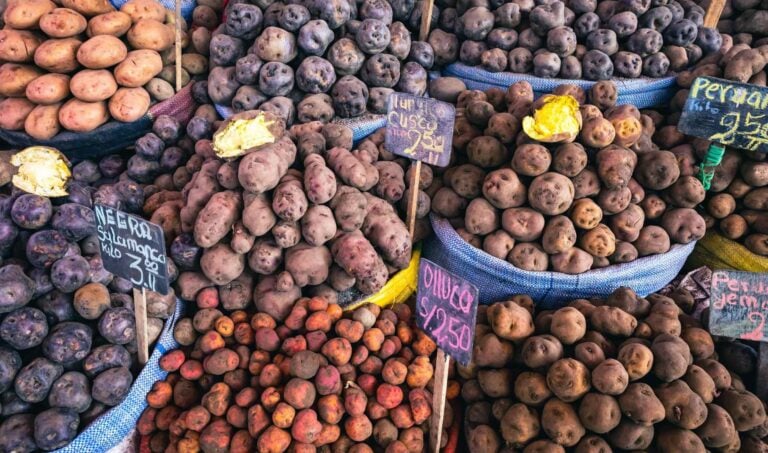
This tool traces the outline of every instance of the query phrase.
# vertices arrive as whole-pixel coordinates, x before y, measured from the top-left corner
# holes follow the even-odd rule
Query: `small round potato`
[[[134,24],[127,34],[128,43],[135,49],[148,49],[160,52],[167,50],[174,44],[175,40],[174,32],[172,28],[159,21],[151,19],[142,19],[134,23]]]
[[[156,51],[148,49],[130,51],[126,58],[115,68],[114,73],[117,83],[124,87],[134,88],[141,87],[148,83],[153,78],[162,71],[163,67],[161,55]]]
[[[17,63],[28,63],[33,61],[35,51],[42,44],[42,39],[37,35],[32,32],[28,31],[8,29],[0,30],[0,60]]]
[[[46,41],[39,46],[35,52],[35,56],[34,61],[37,66],[50,72],[59,73],[68,73],[73,71],[79,67],[77,57],[79,50],[83,43],[79,40],[74,38],[65,38],[63,39],[54,39]]]
[[[85,102],[98,102],[107,100],[114,95],[118,88],[115,78],[109,70],[102,69],[100,70],[83,70],[74,75],[70,82],[70,90],[75,97]]]
[[[59,112],[59,121],[64,128],[74,132],[90,132],[108,121],[109,117],[106,102],[87,103],[77,99],[71,99],[62,106]]]
[[[552,172],[548,172],[536,177],[531,183],[529,187],[528,198],[531,207],[546,215],[556,215],[561,214],[569,209],[574,199],[574,185],[570,179],[558,173]]]
[[[85,31],[88,24],[86,18],[76,11],[68,8],[57,8],[40,17],[39,28],[47,35],[52,38],[65,38],[74,37]]]
[[[50,105],[59,103],[65,99],[70,95],[70,77],[66,75],[50,73],[39,77],[28,84],[26,88],[26,97],[31,101],[37,104],[44,105]]]
[[[120,12],[127,14],[131,19],[133,23],[135,23],[143,19],[152,19],[160,22],[164,22],[166,15],[166,9],[160,3],[155,0],[131,0],[122,5]]]
[[[77,52],[77,61],[88,69],[103,69],[111,67],[121,62],[126,58],[128,51],[126,46],[119,38],[109,35],[99,35],[91,38],[82,44]]]
[[[54,137],[60,130],[58,115],[61,104],[54,104],[50,105],[39,105],[35,107],[26,119],[24,127],[26,133],[37,140],[48,140]]]
[[[108,13],[102,14],[92,18],[88,23],[86,32],[88,37],[92,37],[100,35],[109,35],[117,37],[123,36],[130,30],[132,23],[131,17],[126,13],[118,11],[114,11]]]
[[[147,113],[151,102],[149,94],[145,89],[141,87],[135,88],[119,88],[109,102],[109,111],[113,118],[122,122],[131,122],[136,121]]]

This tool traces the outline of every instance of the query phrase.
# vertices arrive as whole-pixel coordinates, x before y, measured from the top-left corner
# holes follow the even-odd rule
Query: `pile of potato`
[[[480,309],[475,339],[473,365],[457,370],[466,380],[462,389],[462,397],[468,405],[466,415],[470,451],[478,453],[498,452],[510,447],[523,452],[564,452],[573,448],[578,452],[616,451],[697,452],[761,452],[767,450],[768,421],[764,402],[745,389],[744,383],[717,360],[713,339],[697,320],[688,314],[693,307],[693,298],[686,290],[677,289],[667,297],[657,294],[642,298],[627,288],[620,288],[604,300],[576,300],[560,310],[535,312],[530,298],[522,295]]]
[[[160,366],[171,374],[164,380],[157,382],[147,397],[148,407],[139,419],[138,430],[149,451],[228,451],[233,453],[256,451],[313,451],[320,448],[362,453],[377,451],[404,453],[425,450],[425,423],[431,415],[432,396],[427,387],[431,383],[433,368],[429,358],[437,347],[424,333],[414,327],[411,310],[403,303],[386,310],[370,304],[344,314],[339,306],[320,298],[302,298],[292,306],[283,322],[261,312],[251,315],[239,309],[226,315],[219,310],[220,298],[214,288],[200,291],[197,298],[198,310],[192,319],[184,318],[176,325],[175,336],[183,348],[168,352],[161,360]],[[448,413],[447,426],[452,422]]]
[[[280,114],[289,126],[294,122],[303,123],[317,120],[327,123],[336,116],[344,118],[357,117],[367,112],[385,113],[388,95],[394,91],[423,95],[427,87],[427,72],[436,62],[432,44],[415,40],[413,34],[418,33],[422,5],[412,1],[368,0],[361,2],[342,0],[310,0],[290,3],[279,2],[230,2],[225,11],[224,23],[211,39],[210,49],[211,71],[208,81],[208,93],[213,103],[231,107],[237,112],[259,109]]]
[[[434,49],[436,63],[440,65],[457,61],[493,72],[509,71],[517,73],[531,73],[539,77],[594,80],[603,80],[613,78],[663,77],[692,65],[703,56],[719,49],[722,41],[718,30],[703,27],[704,9],[692,0],[653,2],[636,0],[622,1],[571,0],[544,2],[520,0],[511,2],[460,2],[440,10],[437,29],[430,34],[428,41]]]
[[[155,0],[130,0],[118,11],[106,0],[64,0],[61,6],[50,0],[11,0],[4,13],[5,28],[0,31],[0,89],[0,106],[0,129],[23,130],[35,139],[44,140],[54,137],[62,128],[74,132],[88,132],[113,119],[124,122],[133,122],[145,115],[153,101],[164,100],[174,95],[175,67],[173,15]],[[183,84],[189,83],[190,76],[206,76],[208,69],[207,57],[208,41],[196,31],[182,33],[186,49],[183,56]],[[218,17],[214,14],[212,18],[201,17],[194,27],[216,26]]]
[[[672,244],[685,244],[703,237],[706,228],[704,219],[694,208],[705,199],[705,190],[697,178],[693,148],[668,151],[666,145],[682,135],[672,127],[662,127],[663,115],[650,111],[641,112],[632,105],[616,105],[617,89],[613,82],[600,81],[586,93],[575,85],[560,85],[553,94],[573,96],[579,102],[583,125],[577,138],[571,143],[551,144],[532,141],[521,128],[521,119],[538,108],[542,101],[535,102],[531,86],[526,82],[514,83],[508,90],[468,91],[456,79],[444,78],[434,81],[430,92],[434,97],[456,102],[457,114],[453,140],[455,162],[442,174],[442,187],[435,185],[429,188],[433,213],[449,219],[461,237],[474,246],[521,269],[576,274],[613,264],[630,262],[640,257],[667,252]]]
[[[261,115],[274,125],[274,143],[251,149],[242,157],[228,160],[217,159],[210,138],[199,138],[195,144],[195,153],[187,162],[185,176],[194,171],[184,189],[164,188],[147,199],[144,212],[164,228],[166,240],[171,241],[168,254],[180,270],[177,293],[182,299],[193,300],[202,288],[217,287],[225,309],[244,309],[254,303],[257,309],[279,320],[284,319],[302,294],[324,296],[335,302],[339,293],[354,289],[366,295],[380,291],[391,274],[408,266],[411,258],[412,239],[396,207],[404,207],[409,193],[406,187],[408,160],[399,158],[383,149],[383,130],[367,138],[352,152],[352,130],[343,125],[315,123],[298,126],[284,133],[281,119],[271,113],[255,111],[236,115],[219,127],[224,132],[234,122]],[[424,168],[420,186],[417,239],[428,233],[429,198],[422,189],[431,182],[431,170]],[[188,133],[194,129],[212,131],[212,118],[195,117],[187,127]]]

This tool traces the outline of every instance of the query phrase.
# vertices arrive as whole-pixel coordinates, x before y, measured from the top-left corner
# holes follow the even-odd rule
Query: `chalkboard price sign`
[[[113,274],[131,281],[135,287],[143,288],[163,294],[167,294],[169,287],[164,236],[161,227],[145,220],[104,205],[95,205],[94,209],[97,222],[97,230],[103,264],[105,269]]]
[[[420,262],[419,277],[417,295],[417,325],[431,337],[441,349],[464,366],[471,363],[478,301],[478,291],[476,287],[427,259],[422,258]]]
[[[766,312],[768,312],[768,274],[721,270],[713,272],[711,285],[709,326],[711,334],[727,337],[748,340],[768,342],[768,326],[766,326]]]
[[[693,82],[677,128],[686,134],[706,139],[722,145],[751,151],[768,152],[768,89],[754,85],[739,83],[711,77],[699,77]]]
[[[455,114],[455,108],[450,104],[432,99],[414,96],[402,93],[392,93],[388,99],[388,105],[387,124],[385,138],[385,148],[395,154],[432,165],[443,167],[447,166],[450,161]]]

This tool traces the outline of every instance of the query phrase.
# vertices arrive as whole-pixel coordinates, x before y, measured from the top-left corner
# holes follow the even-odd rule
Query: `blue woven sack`
[[[448,221],[432,215],[430,219],[435,234],[425,241],[423,256],[474,284],[480,290],[480,303],[487,304],[503,300],[517,294],[528,294],[544,309],[556,309],[577,298],[606,297],[619,287],[624,286],[632,288],[642,297],[659,290],[676,277],[694,248],[695,242],[684,245],[674,245],[668,253],[641,258],[629,263],[615,265],[577,275],[571,275],[555,272],[539,272],[525,271],[468,244],[461,238]]]
[[[506,89],[517,81],[529,81],[537,97],[550,93],[558,86],[562,84],[574,84],[588,90],[595,82],[582,80],[542,78],[529,75],[506,72],[492,73],[480,68],[468,66],[461,63],[455,63],[446,67],[443,71],[443,76],[451,76],[461,79],[469,89],[486,90],[493,87]],[[613,79],[617,86],[619,94],[617,104],[632,104],[641,109],[666,104],[673,97],[677,90],[676,77],[666,77],[658,79],[643,78],[635,79]]]
[[[144,368],[134,382],[132,388],[123,402],[108,411],[93,422],[68,445],[54,452],[59,453],[103,453],[118,445],[133,431],[140,416],[147,406],[146,396],[156,381],[164,379],[168,374],[159,368],[159,360],[168,351],[179,347],[173,336],[173,330],[176,323],[184,311],[184,302],[177,298],[175,312],[166,322],[153,352]]]
[[[193,11],[196,6],[196,0],[177,0],[181,2],[181,14],[184,19],[188,21],[192,18]],[[175,0],[156,0],[161,4],[167,9],[171,11],[175,11]],[[115,8],[119,10],[123,5],[130,0],[110,0],[110,2]]]

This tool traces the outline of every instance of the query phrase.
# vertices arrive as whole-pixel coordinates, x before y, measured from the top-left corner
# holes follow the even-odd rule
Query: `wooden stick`
[[[407,221],[411,238],[412,241],[415,233],[416,211],[417,213],[420,177],[422,162],[417,160],[414,167],[414,176],[410,186],[411,190],[408,208]]]
[[[175,0],[175,78],[175,85],[176,93],[182,89],[182,31],[181,0]]]
[[[430,426],[430,443],[432,452],[440,452],[441,445],[446,399],[447,385],[449,370],[450,358],[442,349],[438,349],[434,380],[433,411]]]
[[[766,401],[768,398],[768,343],[761,342],[759,346],[759,352],[757,365],[756,386],[756,394],[761,401]]]
[[[426,41],[429,34],[431,22],[432,13],[433,13],[434,0],[423,0],[422,9],[422,14],[420,27],[419,40],[422,41]]]
[[[142,288],[141,290],[134,288],[133,292],[134,298],[134,303],[137,343],[139,363],[143,365],[143,364],[147,363],[149,356],[148,333],[147,322],[146,289]]]
[[[704,27],[711,28],[716,28],[726,2],[725,0],[711,0],[706,12],[703,23]]]

